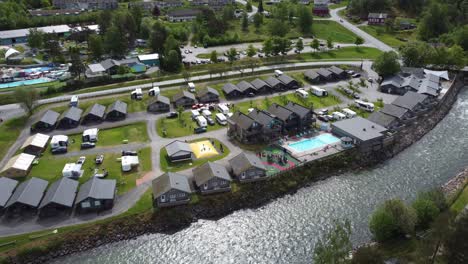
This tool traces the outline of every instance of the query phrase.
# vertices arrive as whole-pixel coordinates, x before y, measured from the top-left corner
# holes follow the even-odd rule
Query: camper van
[[[188,85],[188,91],[192,93],[195,93],[196,92],[195,88],[195,84],[193,82],[189,82]]]
[[[311,93],[319,97],[327,96],[328,94],[328,92],[324,89],[320,88],[316,86],[311,86],[311,90],[310,88]]]
[[[217,113],[216,116],[216,121],[221,125],[227,125],[227,119],[225,115],[221,113]]]
[[[150,97],[151,96],[158,96],[160,93],[160,88],[158,87],[153,87],[155,88],[151,88],[148,93]]]
[[[207,121],[205,117],[201,116],[197,116],[195,119],[195,120],[200,127],[207,127]]]
[[[196,117],[200,116],[200,112],[197,110],[191,110],[191,116],[194,121]]]
[[[355,105],[359,108],[369,112],[373,112],[374,110],[374,104],[369,102],[367,102],[360,100],[355,100]]]
[[[70,100],[70,104],[69,102],[70,107],[78,107],[79,101],[79,100],[77,95],[73,95]]]
[[[217,107],[217,111],[225,115],[228,113],[229,113],[229,108],[224,104],[218,104]]]
[[[308,98],[309,96],[309,94],[303,89],[297,89],[296,91],[296,95],[302,98]]]
[[[131,99],[136,100],[142,100],[143,98],[142,89],[140,88],[139,88],[135,89],[135,90],[131,92]]]
[[[92,129],[87,129],[83,131],[82,140],[84,142],[96,142],[98,141],[98,137],[99,129],[97,128],[90,128]]]
[[[333,119],[336,121],[342,120],[346,119],[346,115],[340,112],[333,112],[332,115]]]
[[[342,109],[342,113],[344,113],[345,114],[347,118],[353,118],[357,116],[357,113],[347,108],[343,108],[345,109]]]
[[[280,70],[275,70],[274,73],[276,77],[278,77],[284,73]]]
[[[210,113],[212,112],[206,109],[204,109],[201,114],[205,117],[210,117],[212,113]]]

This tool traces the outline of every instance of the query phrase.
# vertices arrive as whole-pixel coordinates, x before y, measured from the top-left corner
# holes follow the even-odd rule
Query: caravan
[[[328,94],[328,92],[324,89],[320,88],[316,86],[311,86],[311,93],[319,97],[327,96]]]
[[[332,116],[335,121],[338,121],[346,119],[346,115],[340,112],[334,112],[333,111]]]
[[[207,121],[205,117],[203,116],[197,116],[195,119],[195,120],[200,127],[207,127]]]
[[[222,113],[218,113],[214,116],[216,116],[216,120],[219,124],[225,126],[223,125],[227,125],[227,120],[226,116]]]
[[[360,100],[355,100],[355,105],[359,108],[365,110],[369,112],[373,112],[374,110],[374,104],[369,102],[367,102]]]
[[[140,88],[139,88],[135,89],[135,90],[131,92],[131,99],[136,100],[142,100],[143,98],[142,89]]]
[[[357,116],[357,113],[347,108],[343,108],[345,109],[342,109],[342,113],[344,113],[345,114],[347,118],[353,118]]]
[[[304,99],[309,97],[308,91],[307,93],[304,89],[301,88],[296,90],[296,95],[302,98],[304,98]]]
[[[150,97],[151,96],[158,96],[160,93],[160,88],[158,87],[153,87],[155,88],[151,88],[148,93]]]
[[[188,90],[189,92],[194,93],[196,92],[195,85],[193,82],[189,82],[188,85]]]
[[[228,113],[229,113],[229,108],[224,104],[218,104],[217,107],[218,112],[219,112],[225,115]]]
[[[97,142],[98,140],[98,135],[99,129],[97,128],[91,128],[93,129],[88,129],[84,130],[82,137],[82,141],[85,142]]]
[[[70,107],[78,107],[79,101],[79,100],[77,95],[73,95],[70,100],[70,104],[69,102]]]
[[[279,77],[279,76],[283,75],[283,72],[280,70],[276,70],[274,71],[275,77]]]

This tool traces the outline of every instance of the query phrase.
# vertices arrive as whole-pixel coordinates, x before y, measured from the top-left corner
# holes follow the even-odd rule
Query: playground
[[[192,143],[190,143],[190,146],[197,160],[198,159],[203,159],[213,157],[219,155],[219,153],[209,140],[202,140],[204,141],[199,141]]]
[[[287,152],[280,148],[272,146],[269,146],[256,154],[262,161],[264,165],[267,169],[267,175],[272,175],[294,168],[301,163],[296,159],[287,153]]]

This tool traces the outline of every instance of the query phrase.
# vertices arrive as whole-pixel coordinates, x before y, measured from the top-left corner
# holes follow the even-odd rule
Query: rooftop
[[[380,125],[359,116],[354,118],[343,120],[332,123],[332,127],[335,127],[358,139],[362,141],[366,141],[382,137],[384,132],[388,131],[386,128]]]

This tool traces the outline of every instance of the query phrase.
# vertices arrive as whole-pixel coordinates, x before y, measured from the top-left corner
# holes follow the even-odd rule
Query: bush
[[[429,226],[429,225],[435,218],[440,212],[437,206],[432,201],[422,198],[417,198],[419,199],[415,200],[412,206],[415,210],[417,217],[417,225],[422,228],[425,228]]]
[[[413,234],[417,218],[416,214],[412,208],[406,206],[401,200],[395,199],[387,201],[375,211],[371,218],[370,224],[370,230],[377,241],[384,241],[403,236]]]
[[[353,255],[351,262],[353,264],[383,264],[384,262],[382,255],[376,250],[373,248],[369,246],[364,246],[366,247],[361,247],[357,249],[357,250]]]

